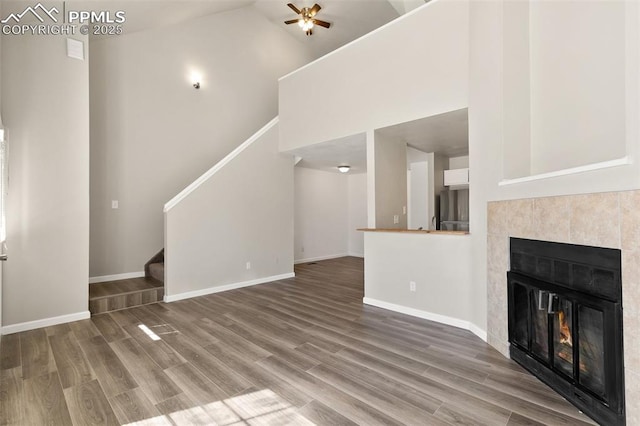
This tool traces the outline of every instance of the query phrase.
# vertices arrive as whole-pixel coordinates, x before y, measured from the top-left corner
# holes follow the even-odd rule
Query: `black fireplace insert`
[[[510,270],[508,274],[508,307],[510,354],[513,359],[550,386],[585,413],[603,425],[625,425],[621,265],[621,250],[523,239],[510,238]]]

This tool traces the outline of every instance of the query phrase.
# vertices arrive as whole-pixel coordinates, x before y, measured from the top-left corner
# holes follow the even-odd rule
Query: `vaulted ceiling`
[[[182,23],[198,17],[246,7],[253,7],[267,19],[306,45],[314,57],[319,57],[370,32],[418,6],[424,4],[426,0],[240,0],[66,0],[66,10],[108,10],[113,11],[122,10],[126,12],[126,24],[124,28],[127,34],[148,29],[164,27]],[[283,21],[297,18],[295,14],[286,4],[291,1],[299,8],[310,7],[317,1],[322,8],[318,17],[331,23],[331,29],[317,28],[312,36],[308,36],[296,25],[285,25]]]
[[[268,20],[277,25],[282,25],[285,30],[310,48],[314,56],[318,57],[330,52],[341,46],[350,42],[397,18],[399,14],[388,0],[316,0],[256,0],[254,5]],[[296,25],[284,25],[283,21],[297,18],[293,11],[285,5],[290,1],[299,8],[312,6],[316,2],[322,7],[317,17],[332,24],[330,29],[318,28],[314,30],[313,35],[308,36]]]

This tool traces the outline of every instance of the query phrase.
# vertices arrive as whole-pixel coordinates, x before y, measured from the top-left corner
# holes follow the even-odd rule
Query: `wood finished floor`
[[[92,315],[95,315],[122,309],[151,303],[155,303],[162,300],[164,295],[164,286],[162,282],[150,277],[143,277],[99,283],[89,285],[89,309]]]
[[[409,425],[571,425],[594,424],[554,392],[467,331],[363,305],[363,261],[358,258],[343,258],[296,267],[296,278],[168,304],[160,303],[103,314],[86,320],[1,337],[0,352],[0,423],[23,425],[164,424],[187,425],[203,424],[240,425],[246,424]]]

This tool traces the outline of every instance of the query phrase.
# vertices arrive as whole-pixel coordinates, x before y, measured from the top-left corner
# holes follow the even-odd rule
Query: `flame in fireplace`
[[[559,325],[560,339],[560,343],[572,346],[572,340],[570,327],[567,323],[567,319],[563,310],[558,313]]]

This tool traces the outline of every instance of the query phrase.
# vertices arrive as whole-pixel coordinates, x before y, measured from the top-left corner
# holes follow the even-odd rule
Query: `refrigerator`
[[[440,230],[461,231],[469,231],[469,189],[463,189],[453,190],[449,189],[441,192],[438,198],[437,213],[438,222],[435,228]]]

